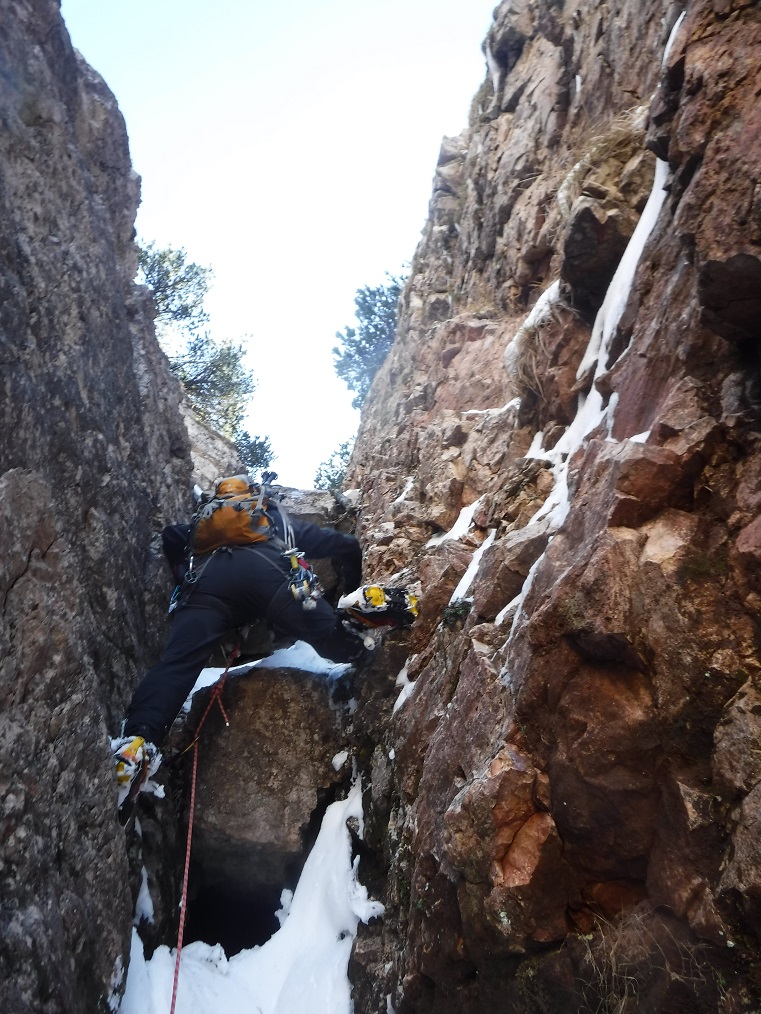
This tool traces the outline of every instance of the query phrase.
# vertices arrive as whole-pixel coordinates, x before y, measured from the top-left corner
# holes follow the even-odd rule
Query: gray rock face
[[[0,401],[0,602],[0,1008],[10,1012],[104,1012],[126,966],[131,909],[124,835],[115,818],[115,787],[107,740],[142,669],[156,654],[161,629],[146,617],[161,616],[166,582],[151,534],[182,510],[190,487],[188,438],[178,411],[179,392],[153,336],[151,302],[147,291],[133,285],[137,254],[131,238],[140,183],[131,168],[124,125],[111,92],[72,49],[56,3],[49,0],[1,0],[0,17],[0,353],[4,397]]]
[[[346,746],[329,703],[326,679],[292,670],[261,669],[230,680],[224,699],[231,718],[230,730],[225,729],[218,715],[210,715],[198,783],[194,862],[203,869],[203,886],[241,895],[271,891],[277,896],[304,856],[309,826],[321,800],[326,800],[331,787],[345,780],[347,767],[333,760]]]
[[[234,444],[205,424],[183,400],[181,409],[190,442],[193,465],[193,482],[205,490],[212,488],[215,479],[221,476],[240,474],[244,471]]]

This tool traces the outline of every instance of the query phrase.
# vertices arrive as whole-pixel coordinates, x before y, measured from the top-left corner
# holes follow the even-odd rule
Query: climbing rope
[[[218,704],[226,726],[229,727],[229,719],[221,700],[221,696],[231,665],[240,656],[240,645],[236,644],[227,656],[225,672],[212,687],[208,704],[198,724],[193,741],[183,752],[193,749],[193,758],[187,839],[180,909],[180,917],[170,1014],[174,1014],[176,1004],[181,956],[185,924],[191,847],[195,805],[198,761],[198,745],[201,729],[214,703]]]

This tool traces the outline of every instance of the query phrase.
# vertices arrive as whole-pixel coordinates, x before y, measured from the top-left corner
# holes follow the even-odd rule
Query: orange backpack
[[[250,485],[241,475],[217,480],[213,493],[206,493],[202,497],[191,524],[190,546],[193,556],[204,556],[224,546],[257,544],[279,537],[272,518],[267,511],[269,500],[264,486]]]

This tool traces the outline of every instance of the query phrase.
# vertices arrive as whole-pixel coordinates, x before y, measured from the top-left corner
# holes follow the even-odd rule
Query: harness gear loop
[[[225,671],[212,688],[208,704],[198,724],[193,741],[182,753],[193,748],[193,765],[192,769],[187,840],[180,907],[180,914],[170,1014],[175,1014],[180,964],[185,924],[189,874],[191,847],[195,805],[198,761],[198,747],[200,732],[213,704],[217,702],[227,727],[229,727],[229,719],[221,700],[221,694],[227,679],[231,665],[240,656],[240,644],[236,643],[228,655]]]

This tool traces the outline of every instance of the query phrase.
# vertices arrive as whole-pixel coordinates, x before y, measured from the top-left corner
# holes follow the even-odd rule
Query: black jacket
[[[362,579],[362,556],[360,546],[356,538],[329,528],[322,528],[310,522],[289,518],[296,547],[310,560],[329,558],[338,563],[344,589],[349,592],[359,586]],[[187,568],[188,548],[191,524],[177,524],[165,527],[162,534],[163,549],[177,584],[181,583]],[[284,522],[276,503],[270,503],[267,510],[275,522],[280,538],[284,537]]]

